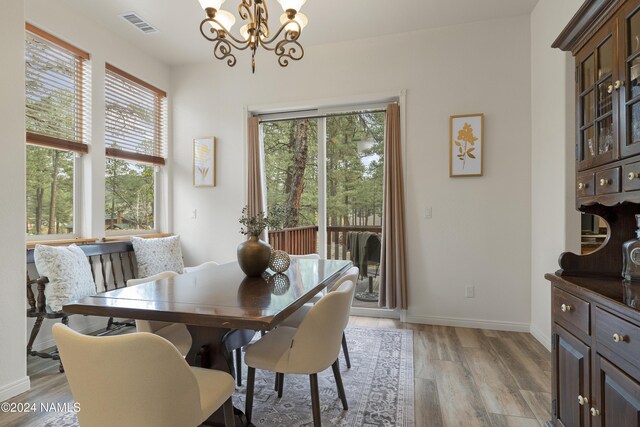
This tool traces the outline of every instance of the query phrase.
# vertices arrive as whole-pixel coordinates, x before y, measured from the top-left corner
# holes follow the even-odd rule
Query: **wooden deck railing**
[[[282,250],[288,253],[297,255],[313,253],[317,253],[317,242],[318,226],[308,226],[306,227],[299,227],[273,231],[269,231],[269,243],[274,250]]]
[[[367,231],[377,233],[381,233],[383,227],[379,226],[327,226],[327,259],[348,259],[347,254],[347,237],[349,232],[360,232]]]
[[[318,226],[306,226],[273,231],[269,231],[269,242],[273,249],[283,250],[290,254],[301,254],[316,253],[318,250]],[[327,226],[327,257],[330,259],[348,259],[347,242],[347,236],[349,232],[356,231],[367,231],[377,233],[381,233],[381,226]]]

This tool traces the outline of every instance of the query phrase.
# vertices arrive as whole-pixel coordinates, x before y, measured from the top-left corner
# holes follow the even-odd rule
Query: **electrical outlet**
[[[425,207],[425,219],[432,219],[432,209],[431,207],[427,207],[426,209]]]
[[[468,298],[474,298],[475,291],[474,286],[466,286],[465,291],[465,297]]]

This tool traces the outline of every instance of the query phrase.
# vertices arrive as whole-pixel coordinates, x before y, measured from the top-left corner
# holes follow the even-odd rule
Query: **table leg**
[[[185,359],[190,365],[195,366],[223,371],[228,373],[233,376],[234,372],[232,368],[232,356],[228,348],[236,348],[248,344],[256,331],[238,330],[233,332],[229,329],[189,325],[187,326],[192,337],[192,346]],[[213,426],[224,426],[224,415],[222,407],[203,424]],[[242,411],[234,407],[234,412],[236,416],[236,426],[247,426],[248,422]]]

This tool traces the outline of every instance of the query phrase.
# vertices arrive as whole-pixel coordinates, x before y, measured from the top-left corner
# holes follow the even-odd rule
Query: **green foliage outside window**
[[[107,158],[106,162],[105,181],[105,229],[110,230],[147,230],[154,229],[154,166],[116,159]]]
[[[73,232],[73,195],[74,153],[41,147],[28,145],[26,149],[27,160],[26,165],[27,209],[26,230],[28,235],[51,234],[67,234]]]
[[[384,112],[357,113],[326,118],[326,192],[327,224],[335,226],[381,226],[384,149]],[[277,216],[284,228],[318,225],[318,169],[317,118],[262,123],[264,145],[268,211],[270,217]]]

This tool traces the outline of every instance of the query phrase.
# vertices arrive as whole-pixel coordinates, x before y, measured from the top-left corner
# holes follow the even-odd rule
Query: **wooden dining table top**
[[[241,270],[237,262],[223,264],[169,278],[118,289],[88,297],[64,305],[63,309],[65,313],[184,323],[190,325],[238,329],[270,330],[329,285],[333,283],[351,267],[351,261],[337,260],[293,259],[290,267],[286,272],[278,274],[271,273],[271,278],[248,278]]]

